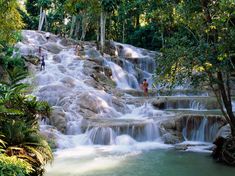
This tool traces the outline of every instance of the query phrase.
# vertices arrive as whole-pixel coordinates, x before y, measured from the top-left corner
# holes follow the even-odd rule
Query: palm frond
[[[22,69],[23,68],[16,67],[12,70],[8,70],[9,80],[11,85],[13,85],[24,79],[28,76],[28,72],[27,71]]]

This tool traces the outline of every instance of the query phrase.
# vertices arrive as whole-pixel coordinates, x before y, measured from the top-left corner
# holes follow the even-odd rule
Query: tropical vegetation
[[[156,60],[158,66],[155,74],[156,82],[160,87],[169,88],[179,85],[186,85],[208,89],[214,92],[224,116],[231,128],[231,137],[228,142],[235,141],[235,117],[232,109],[231,90],[232,86],[230,80],[235,71],[235,4],[234,0],[162,0],[37,0],[25,0],[25,6],[19,6],[18,0],[0,0],[0,100],[0,168],[8,168],[2,170],[17,175],[42,174],[44,165],[53,158],[51,150],[44,138],[40,135],[38,121],[40,117],[48,117],[50,113],[50,108],[47,102],[38,101],[34,96],[30,95],[29,86],[22,82],[28,74],[24,61],[18,56],[14,55],[14,44],[21,39],[20,32],[21,28],[46,31],[78,40],[96,40],[102,52],[104,52],[105,40],[113,40],[153,50],[161,50],[162,56]]]
[[[1,18],[0,19],[0,69],[0,137],[0,175],[18,176],[35,175],[40,175],[43,173],[45,164],[53,159],[52,152],[48,144],[44,138],[39,132],[39,126],[38,122],[40,117],[43,116],[48,117],[50,113],[50,108],[47,102],[38,101],[35,97],[29,94],[29,86],[21,81],[27,77],[28,73],[23,60],[18,56],[13,56],[14,49],[13,47],[14,43],[20,39],[19,30],[24,26],[18,11],[19,6],[17,0],[11,0],[6,3],[5,1],[0,1]]]

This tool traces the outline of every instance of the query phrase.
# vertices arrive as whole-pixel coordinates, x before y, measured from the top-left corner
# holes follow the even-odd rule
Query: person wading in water
[[[42,56],[41,62],[41,66],[40,71],[45,70],[45,63],[44,56]]]
[[[142,88],[144,92],[144,95],[147,96],[148,96],[148,83],[146,79],[145,78],[142,84]]]

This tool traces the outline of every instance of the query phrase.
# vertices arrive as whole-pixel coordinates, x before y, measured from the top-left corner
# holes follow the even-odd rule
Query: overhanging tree
[[[231,128],[231,135],[235,137],[235,117],[232,111],[231,86],[231,73],[235,71],[234,62],[233,62],[235,51],[235,15],[234,11],[235,7],[235,2],[231,0],[227,1],[222,1],[204,0],[198,1],[194,0],[189,2],[187,1],[174,2],[174,6],[172,6],[172,16],[174,17],[175,29],[171,30],[169,36],[166,40],[166,46],[162,50],[163,54],[162,59],[157,60],[159,64],[156,75],[157,75],[157,83],[165,83],[165,85],[173,85],[182,84],[189,81],[194,85],[199,86],[203,84],[208,83],[216,96],[222,112]]]

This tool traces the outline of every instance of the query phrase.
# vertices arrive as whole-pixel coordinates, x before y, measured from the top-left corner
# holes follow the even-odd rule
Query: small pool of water
[[[102,151],[100,155],[92,149],[85,152],[81,150],[78,156],[71,154],[71,156],[66,155],[55,159],[55,163],[50,167],[47,168],[46,176],[200,176],[232,176],[235,172],[235,168],[219,164],[212,160],[209,153],[204,153],[186,152],[176,151],[173,149],[157,149],[148,151],[140,152],[134,152],[127,154],[117,154],[119,153],[111,154],[107,154],[106,151]]]

